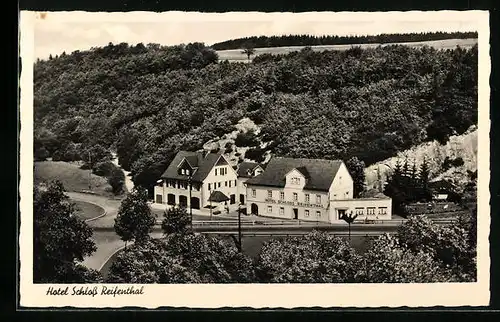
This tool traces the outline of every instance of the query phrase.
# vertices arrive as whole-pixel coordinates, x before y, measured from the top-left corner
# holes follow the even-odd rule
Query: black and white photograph
[[[21,71],[20,304],[33,307],[251,307],[371,307],[487,305],[489,300],[489,72],[490,68],[488,13],[479,11],[432,11],[426,12],[370,12],[252,13],[148,12],[110,13],[70,12],[21,12]]]

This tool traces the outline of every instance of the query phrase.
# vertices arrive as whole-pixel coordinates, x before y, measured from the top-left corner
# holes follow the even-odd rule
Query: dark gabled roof
[[[225,194],[220,191],[217,190],[212,192],[208,200],[208,201],[215,202],[221,202],[228,201],[229,199]]]
[[[238,165],[237,172],[237,176],[240,177],[250,178],[253,177],[252,173],[255,168],[259,166],[262,168],[264,167],[258,163],[252,162],[248,162],[244,161]]]
[[[296,168],[306,179],[310,177],[309,173],[306,167],[305,166],[301,166],[301,167]]]
[[[187,180],[189,176],[183,175],[178,174],[178,167],[182,160],[186,159],[193,167],[197,167],[193,175],[192,180],[194,182],[202,182],[207,176],[219,158],[222,154],[222,152],[216,153],[209,153],[203,158],[203,152],[199,152],[179,151],[161,177],[167,179],[176,179]]]
[[[340,160],[306,159],[283,158],[277,157],[271,159],[263,173],[253,178],[249,179],[246,183],[250,185],[258,185],[280,187],[285,187],[285,175],[295,168],[302,173],[303,173],[307,180],[304,189],[307,190],[313,190],[328,191],[339,169],[343,162]]]

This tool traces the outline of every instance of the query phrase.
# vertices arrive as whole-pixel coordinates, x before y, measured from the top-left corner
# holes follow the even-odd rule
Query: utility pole
[[[242,241],[241,224],[241,203],[239,203],[238,206],[238,249],[240,253],[242,250]]]
[[[89,161],[89,190],[91,190],[91,179],[92,169],[91,156],[90,151],[88,151]]]
[[[212,193],[210,189],[209,190],[209,200],[210,216],[210,220],[212,220],[212,204],[211,199]]]
[[[191,227],[191,231],[193,231],[193,223],[192,206],[192,176],[190,175],[188,180],[189,186],[189,199],[190,215]]]

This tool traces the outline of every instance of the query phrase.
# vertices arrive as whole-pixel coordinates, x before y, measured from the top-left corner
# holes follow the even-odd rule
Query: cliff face
[[[478,145],[477,136],[478,134],[476,126],[472,126],[464,135],[452,136],[446,145],[441,145],[437,141],[429,142],[416,146],[411,149],[401,152],[396,156],[374,164],[365,169],[367,188],[373,188],[377,183],[377,168],[380,173],[384,182],[391,167],[394,167],[398,159],[402,164],[406,158],[411,167],[414,161],[418,167],[426,157],[430,168],[431,180],[437,180],[444,179],[449,180],[455,184],[458,188],[463,188],[468,181],[468,175],[467,171],[477,171],[477,159]],[[463,165],[457,166],[452,166],[448,169],[442,166],[447,156],[451,161],[460,158],[463,160]]]

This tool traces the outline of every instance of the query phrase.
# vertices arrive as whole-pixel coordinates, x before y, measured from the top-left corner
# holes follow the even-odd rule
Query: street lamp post
[[[210,200],[212,200],[211,196],[212,198],[212,193],[210,189],[209,190],[209,200],[210,216],[210,220],[212,220],[212,201]]]
[[[241,203],[239,203],[238,206],[238,249],[240,253],[242,250],[242,241],[241,224]]]
[[[191,230],[193,230],[193,223],[192,206],[192,176],[190,175],[188,179],[189,189],[189,202],[190,214]]]
[[[91,156],[90,151],[88,151],[89,161],[89,190],[91,190],[91,183],[92,167]]]

